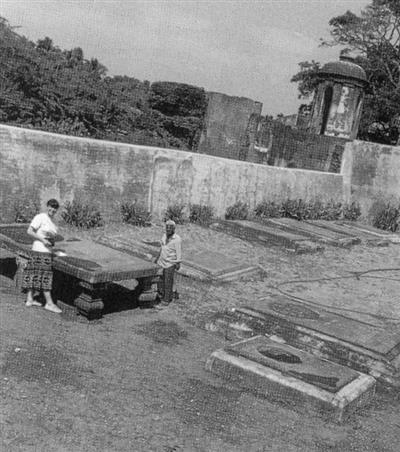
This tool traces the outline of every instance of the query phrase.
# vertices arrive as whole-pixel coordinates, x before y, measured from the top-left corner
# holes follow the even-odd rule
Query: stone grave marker
[[[247,335],[262,334],[275,337],[295,347],[302,349],[315,355],[368,374],[378,379],[383,383],[391,386],[400,387],[400,332],[396,329],[368,324],[330,312],[322,308],[297,303],[281,295],[255,301],[251,306],[237,308],[230,315],[218,317],[215,322],[215,329],[229,328],[236,332],[239,324]]]
[[[201,280],[219,281],[220,282],[229,281],[248,276],[255,276],[261,272],[260,266],[253,264],[248,264],[239,262],[228,255],[211,250],[203,250],[191,251],[190,254],[183,254],[183,258],[179,274]],[[158,254],[159,246],[159,242],[153,241],[134,242],[112,238],[106,238],[107,242],[121,250],[125,250],[144,259],[152,259]]]
[[[300,233],[308,236],[311,240],[339,247],[349,247],[358,243],[360,243],[360,239],[356,237],[336,231],[326,229],[304,221],[300,221],[290,218],[275,218],[267,220],[267,221],[270,226],[274,226],[293,233]]]
[[[390,239],[384,238],[363,230],[354,228],[348,225],[341,222],[330,221],[326,220],[309,220],[306,222],[316,226],[320,227],[339,233],[351,236],[370,246],[380,246],[378,247],[387,246],[390,244]]]
[[[393,243],[400,243],[400,235],[396,233],[391,232],[382,230],[369,225],[364,224],[359,222],[347,221],[338,221],[335,223],[340,224],[355,230],[355,231],[359,231],[367,233],[389,241]]]
[[[313,253],[323,250],[323,246],[312,241],[305,235],[301,233],[297,233],[290,231],[286,231],[276,227],[246,220],[219,220],[211,225],[210,228],[227,233],[248,241],[258,243],[267,246],[280,246],[284,247],[286,251],[297,253]]]
[[[318,413],[324,413],[338,421],[342,421],[357,408],[363,406],[373,398],[375,391],[375,382],[374,378],[356,371],[322,359],[288,345],[279,343],[262,336],[257,336],[237,343],[212,353],[206,364],[206,369],[228,379],[232,380],[253,391],[273,400],[283,400],[292,402],[301,409],[307,411],[311,407]]]

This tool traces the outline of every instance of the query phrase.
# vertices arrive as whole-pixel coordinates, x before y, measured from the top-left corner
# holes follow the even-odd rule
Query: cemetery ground
[[[340,451],[385,452],[398,451],[400,398],[397,390],[380,388],[374,400],[366,407],[356,412],[344,424],[338,424],[286,402],[278,401],[255,395],[206,371],[204,363],[212,352],[232,342],[232,336],[209,330],[208,325],[216,313],[245,305],[251,306],[252,301],[283,291],[303,300],[333,309],[344,315],[380,325],[400,326],[400,244],[381,248],[359,245],[346,249],[326,246],[325,251],[313,254],[290,254],[277,247],[261,247],[200,226],[184,225],[176,227],[183,240],[184,254],[200,249],[218,251],[245,263],[260,265],[260,273],[227,283],[212,283],[179,276],[177,281],[180,297],[162,312],[147,306],[126,307],[106,314],[102,319],[89,322],[64,305],[63,315],[56,315],[39,308],[25,308],[23,299],[4,267],[0,273],[0,324],[1,332],[0,355],[0,390],[2,401],[0,412],[1,450],[8,451],[173,451],[260,451],[287,452]],[[84,232],[68,230],[70,234],[98,239],[135,241],[158,239],[162,232],[162,225],[143,228],[112,224],[102,228]],[[122,289],[113,296],[123,298],[127,295]]]

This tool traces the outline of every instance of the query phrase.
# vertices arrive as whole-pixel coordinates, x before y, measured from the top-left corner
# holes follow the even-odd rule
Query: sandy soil
[[[204,363],[211,352],[227,343],[226,338],[203,329],[206,319],[215,312],[246,304],[279,290],[285,290],[310,301],[341,309],[344,305],[334,301],[347,296],[347,314],[397,329],[400,317],[400,308],[397,304],[400,247],[394,244],[386,248],[354,247],[350,250],[327,248],[324,253],[312,255],[289,255],[277,248],[261,248],[223,234],[191,225],[179,227],[186,253],[193,249],[213,249],[250,263],[256,262],[264,268],[258,277],[222,284],[211,284],[180,277],[178,281],[180,299],[161,312],[145,306],[108,313],[100,320],[89,323],[68,308],[59,316],[37,308],[26,308],[7,273],[4,259],[0,279],[0,330],[1,450],[8,451],[208,451],[281,451],[394,452],[399,450],[400,426],[398,393],[381,390],[372,404],[356,414],[344,425],[333,424],[314,414],[302,412],[302,408],[256,396],[205,371]],[[161,225],[143,229],[126,226],[109,225],[105,228],[84,233],[69,230],[64,232],[91,237],[159,238]],[[373,274],[386,280],[368,279],[366,274],[355,276],[354,272],[389,268],[394,270]],[[323,282],[321,278],[344,278]]]

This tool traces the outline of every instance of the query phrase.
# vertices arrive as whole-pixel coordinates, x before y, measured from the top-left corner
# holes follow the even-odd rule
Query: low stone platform
[[[259,266],[240,263],[224,254],[208,250],[201,250],[189,253],[188,257],[184,255],[181,267],[178,273],[188,277],[200,280],[220,282],[226,282],[238,279],[244,277],[254,276],[258,274],[262,271]],[[158,255],[159,247],[159,242],[155,241],[137,242],[129,242],[114,238],[103,238],[103,243],[108,243],[119,250],[124,251],[137,256],[143,259],[152,260]]]
[[[382,237],[363,230],[352,227],[351,224],[347,224],[342,222],[338,222],[325,220],[308,220],[307,223],[311,224],[318,227],[327,229],[333,232],[346,235],[360,240],[360,242],[369,246],[374,246],[378,247],[387,246],[392,242],[387,238]]]
[[[321,308],[307,306],[279,295],[268,299],[255,301],[251,307],[237,308],[231,313],[217,315],[206,327],[211,330],[230,331],[234,337],[248,337],[261,334],[274,337],[283,342],[311,353],[317,356],[370,375],[376,378],[383,383],[390,386],[400,387],[400,331],[393,329],[375,326],[327,311]]]
[[[289,232],[306,235],[311,240],[322,243],[338,247],[343,247],[348,248],[362,241],[357,237],[355,235],[351,236],[347,233],[332,230],[318,226],[309,222],[300,221],[290,218],[273,218],[265,221],[269,225]]]
[[[311,408],[338,421],[342,421],[356,409],[366,404],[373,398],[375,391],[375,380],[371,377],[331,362],[319,358],[285,344],[281,344],[262,336],[257,336],[216,351],[207,360],[206,369],[225,378],[230,379],[251,390],[274,400],[282,400],[292,402],[300,408],[308,412]]]
[[[359,232],[363,233],[367,233],[376,237],[386,240],[390,241],[392,243],[400,243],[400,234],[390,232],[379,229],[369,225],[364,224],[359,222],[347,221],[337,221],[336,223],[347,227],[355,231],[355,233]]]
[[[220,220],[213,223],[209,228],[230,234],[248,241],[255,242],[267,246],[281,246],[287,251],[299,254],[304,253],[312,253],[324,250],[322,245],[311,241],[310,238],[301,233],[296,233],[289,231],[285,231],[280,228],[246,220]]]

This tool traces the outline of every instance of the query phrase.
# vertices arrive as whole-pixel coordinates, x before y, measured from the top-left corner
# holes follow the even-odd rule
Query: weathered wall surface
[[[263,199],[281,201],[288,198],[310,200],[318,198],[322,200],[347,199],[348,193],[343,188],[343,179],[341,175],[294,169],[272,167],[188,152],[72,137],[0,125],[0,213],[3,221],[9,219],[15,199],[37,199],[43,204],[51,197],[57,197],[62,203],[75,199],[95,204],[107,218],[118,218],[118,202],[138,200],[149,207],[155,217],[161,216],[168,205],[176,202],[188,204],[195,203],[213,206],[217,215],[223,216],[227,207],[239,200],[248,202],[252,208]]]
[[[367,219],[371,219],[377,206],[381,205],[386,202],[392,202],[398,204],[400,201],[400,147],[387,146],[363,141],[354,141],[346,144],[343,156],[342,168],[345,190],[350,191],[351,195],[351,199],[359,202],[362,208],[363,216]]]
[[[134,200],[136,198],[147,202],[152,174],[152,155],[139,146],[135,147],[123,144],[89,139],[82,139],[19,128],[0,126],[0,187],[1,217],[8,217],[12,212],[14,200],[40,200],[42,204],[51,197],[55,197],[63,202],[74,199],[93,203],[108,215],[112,215],[116,208],[116,201]]]
[[[262,103],[246,98],[233,96],[215,92],[208,92],[207,95],[208,104],[205,121],[205,127],[199,142],[198,152],[216,156],[241,160],[246,160],[246,155],[241,156],[243,151],[247,154],[248,143],[247,142],[247,130],[251,116],[254,114],[261,115]]]
[[[344,150],[344,146],[347,140],[335,137],[315,134],[307,131],[294,128],[275,120],[265,119],[260,121],[257,132],[255,135],[255,146],[252,146],[247,159],[256,163],[262,163],[274,166],[286,167],[340,173],[342,154]]]

